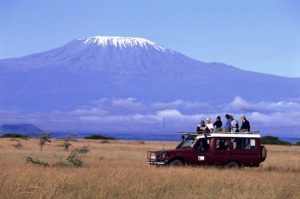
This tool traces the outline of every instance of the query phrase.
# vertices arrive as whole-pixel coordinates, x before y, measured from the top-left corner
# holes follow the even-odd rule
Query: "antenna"
[[[163,133],[165,133],[165,117],[163,117]]]

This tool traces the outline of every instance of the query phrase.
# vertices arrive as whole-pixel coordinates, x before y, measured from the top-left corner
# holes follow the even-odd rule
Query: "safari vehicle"
[[[265,147],[261,145],[260,135],[254,132],[249,132],[245,133],[237,133],[233,134],[229,133],[217,133],[203,134],[183,133],[181,143],[176,148],[172,150],[152,151],[148,151],[148,163],[151,165],[168,165],[172,166],[195,165],[210,165],[230,167],[238,167],[242,166],[257,167],[266,159],[267,151]]]

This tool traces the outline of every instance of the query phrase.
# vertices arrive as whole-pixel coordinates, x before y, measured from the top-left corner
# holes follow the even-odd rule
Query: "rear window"
[[[235,139],[231,139],[232,147],[232,149],[236,150],[241,149],[255,149],[256,147],[256,140],[253,138],[233,138]]]

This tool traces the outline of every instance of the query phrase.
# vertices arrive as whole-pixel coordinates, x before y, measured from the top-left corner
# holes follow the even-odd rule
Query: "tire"
[[[240,168],[240,164],[239,163],[235,161],[232,161],[228,163],[225,165],[225,168],[231,168],[229,169],[234,168]]]
[[[178,159],[173,160],[172,163],[171,161],[169,165],[173,167],[180,167],[184,166],[184,162]]]
[[[267,156],[267,151],[266,147],[262,146],[261,147],[261,152],[260,156],[261,162],[265,161],[265,160]]]

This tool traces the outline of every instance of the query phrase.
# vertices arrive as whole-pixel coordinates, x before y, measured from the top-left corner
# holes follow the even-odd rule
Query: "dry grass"
[[[269,198],[300,198],[300,147],[292,146],[267,146],[268,156],[262,167],[233,170],[210,168],[158,168],[147,165],[146,150],[159,150],[163,148],[174,148],[177,143],[167,142],[116,142],[104,143],[94,140],[83,140],[73,143],[73,147],[89,146],[92,151],[82,157],[85,164],[80,168],[64,167],[66,168],[50,167],[44,168],[25,163],[25,157],[31,156],[52,164],[58,162],[60,157],[65,157],[70,153],[57,146],[62,142],[56,141],[45,145],[43,151],[39,147],[37,139],[22,140],[23,150],[13,148],[9,139],[0,139],[0,198],[127,198]]]

